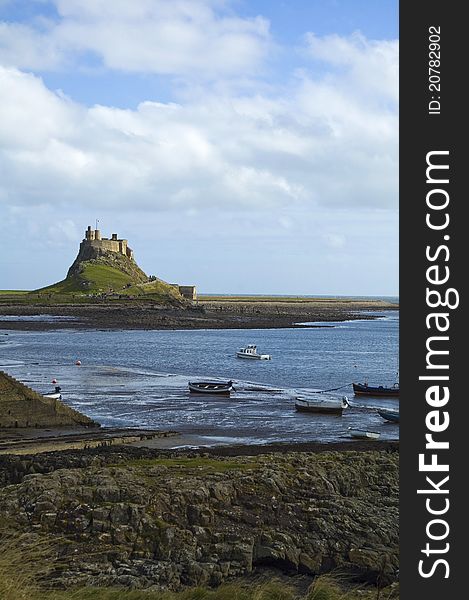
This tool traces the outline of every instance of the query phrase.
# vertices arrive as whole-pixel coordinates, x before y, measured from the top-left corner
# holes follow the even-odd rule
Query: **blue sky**
[[[0,288],[36,288],[61,278],[74,258],[84,228],[98,217],[105,235],[115,231],[128,238],[139,263],[146,271],[172,281],[197,284],[200,292],[393,295],[398,293],[397,119],[398,111],[397,89],[398,15],[396,2],[355,1],[179,0],[169,3],[162,0],[40,0],[28,2],[0,0],[0,147],[0,235],[13,251],[0,261]],[[15,231],[24,230],[23,244],[17,244]]]
[[[305,31],[313,29],[318,35],[326,35],[332,33],[347,35],[359,30],[372,39],[396,39],[398,35],[398,10],[397,3],[392,0],[381,0],[377,2],[369,0],[244,0],[240,0],[237,4],[240,14],[247,16],[253,16],[259,14],[267,14],[271,23],[271,29],[276,38],[289,45],[295,44]]]

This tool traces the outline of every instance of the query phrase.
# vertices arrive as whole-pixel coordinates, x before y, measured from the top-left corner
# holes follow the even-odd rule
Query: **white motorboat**
[[[271,355],[267,354],[259,354],[257,351],[257,346],[253,344],[249,344],[246,348],[241,348],[236,352],[236,356],[239,358],[251,359],[264,360],[271,360]]]
[[[374,440],[379,439],[380,435],[380,433],[378,432],[362,430],[356,429],[349,427],[349,432],[352,438],[353,437],[359,439],[370,440]]]
[[[295,409],[300,412],[323,413],[342,415],[343,410],[349,406],[347,397],[345,396],[339,398],[332,396],[328,396],[323,393],[319,392],[314,396],[312,395],[305,397],[297,397],[295,400]]]
[[[62,397],[60,391],[61,393],[61,389],[60,386],[56,386],[54,392],[50,392],[45,394],[43,394],[43,397],[51,399],[61,399]]]

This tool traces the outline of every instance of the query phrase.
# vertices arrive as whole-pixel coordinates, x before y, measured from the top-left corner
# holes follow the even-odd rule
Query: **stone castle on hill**
[[[128,241],[125,239],[119,239],[115,233],[112,234],[110,239],[108,238],[102,238],[100,230],[97,229],[93,230],[89,225],[85,233],[85,238],[81,243],[81,247],[83,245],[97,249],[105,250],[121,254],[132,260],[133,260],[133,250],[128,245]]]
[[[86,230],[84,239],[81,241],[78,254],[74,262],[67,273],[67,277],[75,275],[80,272],[81,263],[86,261],[99,259],[131,276],[138,283],[145,283],[157,279],[156,277],[149,278],[138,266],[135,261],[133,251],[128,245],[128,240],[118,238],[117,234],[113,233],[110,238],[103,238],[99,229],[93,229],[89,225]],[[196,287],[176,284],[170,284],[185,298],[192,301],[197,299]]]
[[[127,239],[119,239],[116,233],[112,234],[111,239],[103,238],[99,229],[93,229],[89,225],[85,232],[84,238],[80,243],[78,255],[67,273],[67,277],[72,277],[80,274],[82,267],[82,263],[94,260],[98,260],[103,264],[116,268],[130,276],[135,283],[144,283],[148,281],[148,276],[140,269],[135,261],[132,249],[128,245]]]

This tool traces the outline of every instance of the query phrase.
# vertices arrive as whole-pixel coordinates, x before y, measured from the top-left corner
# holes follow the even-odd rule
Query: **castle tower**
[[[127,254],[127,240],[123,239],[119,240],[119,252],[122,254],[126,256]]]
[[[125,239],[120,239],[117,233],[112,233],[110,238],[102,237],[101,231],[98,229],[93,229],[89,225],[85,231],[85,237],[82,243],[84,247],[98,249],[101,251],[108,251],[118,253],[132,260],[134,260],[132,249],[128,245],[128,241]]]

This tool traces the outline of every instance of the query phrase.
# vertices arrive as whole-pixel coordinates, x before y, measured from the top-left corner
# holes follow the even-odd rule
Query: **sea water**
[[[390,385],[396,381],[398,351],[399,311],[376,312],[377,319],[309,324],[286,329],[238,330],[131,330],[115,331],[61,329],[38,332],[0,330],[0,368],[44,394],[53,389],[52,379],[56,379],[62,390],[63,401],[106,426],[172,429],[204,436],[206,443],[248,443],[310,441],[338,441],[348,437],[348,427],[379,431],[382,439],[398,439],[399,426],[385,421],[376,413],[377,408],[399,408],[398,398],[366,398],[353,396],[351,382],[367,380],[370,385]],[[299,413],[294,408],[295,397],[315,390],[329,390],[338,397],[348,396],[350,407],[340,416]],[[235,391],[229,397],[189,395],[187,382],[199,378],[234,380]],[[236,358],[236,350],[250,343],[256,344],[259,352],[272,355],[271,361],[254,361]]]

